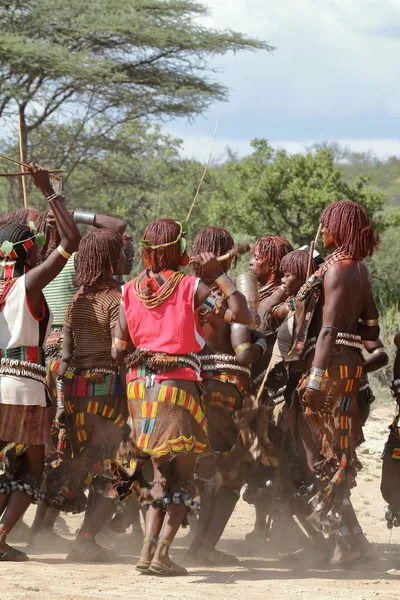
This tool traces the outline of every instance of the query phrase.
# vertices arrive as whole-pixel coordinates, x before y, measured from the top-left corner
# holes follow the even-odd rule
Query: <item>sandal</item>
[[[168,566],[158,562],[159,561],[152,561],[149,571],[159,576],[182,576],[190,574],[185,568],[178,565],[171,560]]]
[[[78,538],[70,545],[70,551],[66,559],[73,562],[112,562],[111,556],[108,550],[104,548],[91,539],[84,539],[83,541]]]
[[[28,556],[25,553],[7,545],[7,550],[4,552],[0,550],[0,562],[24,562],[29,560]]]
[[[142,560],[140,559],[136,565],[135,569],[141,573],[147,573],[152,563],[151,559],[150,561]],[[145,536],[143,540],[144,545],[147,541],[156,545],[157,544],[157,540],[155,537],[151,536]]]
[[[164,564],[157,561],[153,560],[149,568],[149,572],[156,574],[163,577],[176,576],[181,576],[188,575],[188,570],[182,567],[170,560],[169,564],[168,566]],[[162,544],[168,548],[170,547],[171,543],[169,540],[160,537],[158,540],[158,544]]]

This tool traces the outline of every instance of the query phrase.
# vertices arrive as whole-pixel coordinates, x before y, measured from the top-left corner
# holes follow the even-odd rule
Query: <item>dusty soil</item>
[[[244,540],[245,534],[251,530],[254,522],[254,509],[240,500],[219,547],[240,557],[240,566],[219,568],[191,567],[189,577],[168,580],[137,574],[134,569],[141,541],[129,534],[117,537],[108,533],[98,540],[116,552],[115,562],[111,564],[78,564],[66,562],[68,542],[59,549],[46,545],[29,552],[30,561],[26,563],[0,563],[0,600],[49,600],[54,598],[67,600],[145,598],[161,600],[230,600],[246,598],[276,600],[319,600],[323,598],[361,600],[378,599],[385,600],[398,600],[400,593],[400,530],[394,530],[389,548],[389,532],[385,525],[383,500],[379,491],[381,463],[380,456],[387,434],[387,426],[392,419],[393,403],[389,401],[375,405],[366,429],[366,442],[359,453],[365,469],[359,474],[359,484],[353,495],[354,503],[364,530],[375,548],[375,558],[363,565],[344,570],[315,567],[317,559],[308,553],[307,560],[288,567],[278,560],[276,549],[267,543],[257,550]],[[173,558],[184,565],[187,546],[183,531],[173,549]],[[69,540],[80,523],[80,516],[66,518],[71,533]],[[31,508],[24,520],[29,524],[34,514]],[[15,544],[23,550],[23,545]]]

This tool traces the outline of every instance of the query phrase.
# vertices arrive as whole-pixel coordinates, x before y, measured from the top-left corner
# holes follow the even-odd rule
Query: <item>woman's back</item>
[[[115,288],[108,288],[98,289],[94,288],[87,291],[80,290],[70,303],[67,309],[65,324],[71,329],[74,347],[71,366],[83,369],[88,368],[117,366],[111,358],[112,332],[118,319],[119,309],[121,298],[121,292]]]

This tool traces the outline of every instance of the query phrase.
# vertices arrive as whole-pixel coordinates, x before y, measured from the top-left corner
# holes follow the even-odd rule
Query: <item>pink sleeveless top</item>
[[[194,297],[200,280],[193,276],[185,275],[170,297],[154,309],[146,308],[136,296],[132,280],[125,284],[122,289],[122,301],[129,333],[132,342],[137,349],[143,349],[175,355],[184,355],[198,352],[204,347],[205,343],[199,322],[198,313],[194,306]],[[189,367],[156,375],[156,380],[169,379],[178,379],[197,380],[196,373]],[[128,377],[128,381],[136,378],[135,370]]]

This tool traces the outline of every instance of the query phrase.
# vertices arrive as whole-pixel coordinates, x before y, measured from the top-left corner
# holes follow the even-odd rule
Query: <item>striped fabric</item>
[[[44,288],[43,292],[47,302],[53,314],[53,327],[61,327],[64,325],[64,321],[67,308],[70,301],[78,289],[75,283],[76,272],[75,263],[75,259],[76,253],[74,253],[68,261],[59,275]]]
[[[97,289],[93,288],[84,293],[80,293],[69,303],[65,318],[65,324],[70,327],[73,336],[74,348],[72,365],[84,369],[109,367],[117,364],[112,362],[111,355],[112,336],[111,331],[115,326],[118,319],[121,296],[121,292],[115,288]],[[105,390],[104,394],[118,393]]]
[[[0,404],[0,442],[12,442],[25,445],[41,445],[49,442],[49,432],[48,413],[44,406],[28,406]]]

